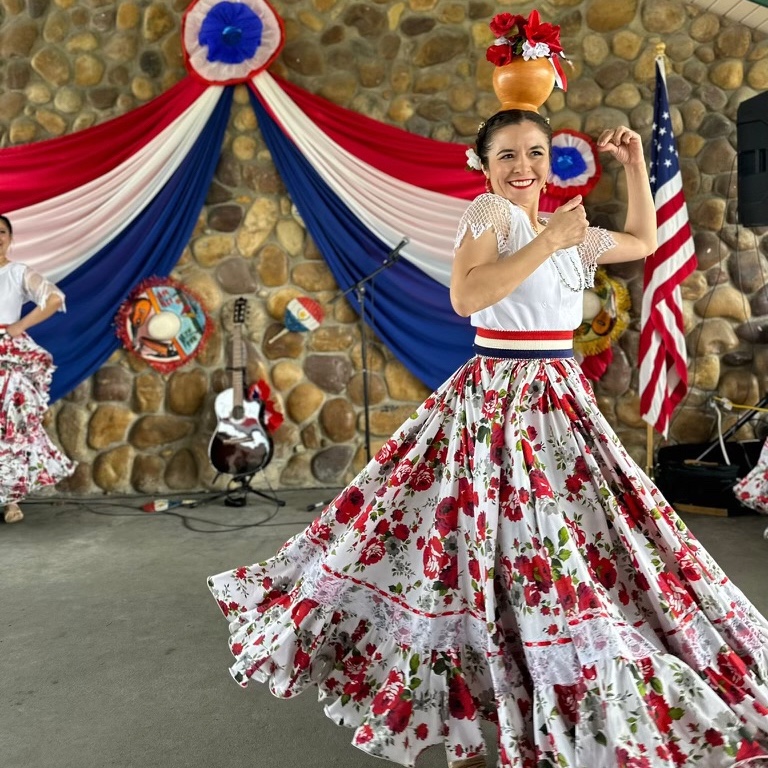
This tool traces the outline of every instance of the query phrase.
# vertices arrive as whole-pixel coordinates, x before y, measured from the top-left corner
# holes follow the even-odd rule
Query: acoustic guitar
[[[273,454],[273,440],[263,425],[264,404],[258,399],[245,399],[245,372],[244,349],[242,338],[242,328],[245,318],[247,303],[246,298],[238,298],[234,304],[231,377],[231,388],[224,390],[215,397],[214,409],[218,424],[209,444],[209,457],[212,465],[219,473],[237,476],[254,474],[268,466]]]

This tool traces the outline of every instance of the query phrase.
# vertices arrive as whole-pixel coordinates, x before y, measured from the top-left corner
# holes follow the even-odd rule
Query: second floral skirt
[[[310,525],[265,562],[241,566],[209,578],[209,586],[230,626],[231,674],[242,687],[254,680],[267,683],[275,695],[288,698],[316,685],[330,719],[354,729],[353,743],[368,753],[411,767],[425,747],[443,743],[450,761],[484,753],[481,720],[496,722],[502,768],[657,768],[690,765],[723,768],[762,750],[768,730],[768,623],[717,566],[622,447],[600,411],[575,360],[500,360],[477,356],[427,399],[351,484]]]
[[[3,332],[0,336],[0,505],[22,500],[35,491],[54,484],[71,475],[74,469],[72,462],[52,443],[43,426],[43,418],[49,403],[48,393],[54,368],[50,354],[39,346],[26,334],[13,338]]]
[[[762,514],[768,514],[768,439],[763,446],[757,463],[753,469],[735,485],[734,492],[741,503]]]

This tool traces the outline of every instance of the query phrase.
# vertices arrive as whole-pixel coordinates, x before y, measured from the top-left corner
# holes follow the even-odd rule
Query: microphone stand
[[[333,304],[340,299],[354,292],[358,302],[359,310],[359,323],[361,339],[361,359],[363,382],[363,399],[366,461],[370,462],[371,458],[370,443],[370,425],[368,376],[367,361],[367,347],[365,321],[365,308],[366,284],[372,281],[376,276],[396,263],[400,257],[400,252],[410,240],[405,236],[400,242],[387,256],[384,262],[376,270],[354,283],[346,289],[335,296],[328,304]],[[310,511],[322,506],[326,506],[330,500],[309,505],[306,509]]]

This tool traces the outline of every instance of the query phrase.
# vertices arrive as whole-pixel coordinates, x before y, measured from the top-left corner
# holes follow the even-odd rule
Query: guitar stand
[[[284,506],[286,502],[278,497],[274,492],[266,493],[251,486],[250,483],[256,472],[252,472],[233,476],[230,481],[226,490],[215,494],[207,500],[210,501],[225,496],[224,506],[235,507],[244,507],[247,503],[247,497],[249,493],[259,496],[273,503],[279,507]],[[214,482],[220,475],[221,473],[214,478]],[[233,482],[236,486],[232,487]]]

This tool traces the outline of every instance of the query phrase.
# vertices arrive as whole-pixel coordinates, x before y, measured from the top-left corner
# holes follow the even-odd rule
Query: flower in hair
[[[559,58],[565,58],[560,40],[560,26],[542,22],[538,11],[533,9],[527,17],[506,12],[495,15],[488,26],[496,38],[486,51],[487,60],[497,66],[507,65],[516,57],[522,57],[525,61],[540,58],[549,58],[556,73],[556,85],[563,90],[567,90],[567,81]]]
[[[481,159],[473,147],[469,147],[466,151],[467,165],[470,169],[479,171],[482,170],[482,163]]]

